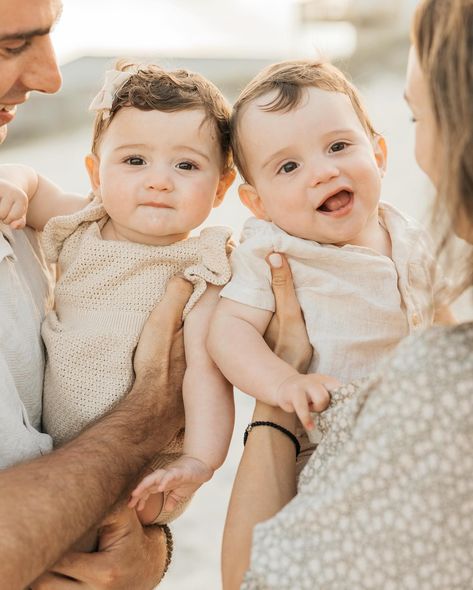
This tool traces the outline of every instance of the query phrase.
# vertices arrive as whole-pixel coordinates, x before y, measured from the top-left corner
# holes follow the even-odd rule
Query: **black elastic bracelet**
[[[174,544],[173,541],[173,537],[170,529],[167,524],[157,525],[162,528],[166,538],[166,547],[167,551],[166,560],[163,572],[159,582],[160,584],[166,573],[168,569],[171,562]]]
[[[243,441],[244,447],[246,444],[249,432],[255,427],[260,426],[268,426],[280,431],[281,432],[291,439],[295,446],[296,454],[296,458],[299,454],[301,449],[300,444],[297,438],[294,434],[284,427],[276,423],[269,421],[254,421],[247,426],[244,433]]]

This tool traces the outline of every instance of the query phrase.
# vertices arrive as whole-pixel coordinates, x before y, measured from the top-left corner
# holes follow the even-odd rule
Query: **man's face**
[[[5,139],[7,132],[7,124],[14,118],[17,106],[27,100],[30,91],[35,90],[47,93],[53,93],[59,90],[62,83],[50,37],[51,29],[59,17],[62,7],[61,0],[0,0],[0,144]]]

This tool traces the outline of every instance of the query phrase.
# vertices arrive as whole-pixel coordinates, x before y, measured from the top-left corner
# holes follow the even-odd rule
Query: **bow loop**
[[[103,86],[92,101],[89,107],[89,111],[102,112],[102,118],[106,119],[110,117],[110,111],[112,107],[115,96],[118,91],[129,79],[133,75],[137,72],[137,68],[125,71],[111,70],[106,71],[105,76],[105,81]]]

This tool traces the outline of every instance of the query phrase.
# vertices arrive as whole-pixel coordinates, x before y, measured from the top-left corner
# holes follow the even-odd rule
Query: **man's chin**
[[[1,145],[4,141],[7,135],[7,125],[4,125],[0,127],[0,143]]]

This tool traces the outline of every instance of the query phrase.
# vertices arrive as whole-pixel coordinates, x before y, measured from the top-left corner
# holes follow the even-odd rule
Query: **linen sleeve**
[[[242,235],[242,242],[233,252],[231,256],[232,277],[230,281],[221,292],[221,296],[249,306],[274,312],[275,308],[274,296],[271,287],[271,276],[270,269],[265,259],[266,255],[275,250],[275,245],[267,223],[260,220],[251,219],[245,225]]]
[[[1,407],[0,418],[0,470],[49,452],[52,448],[52,439],[46,434],[38,432],[31,424],[28,418],[26,410],[21,400],[7,362],[0,351],[0,403]]]

